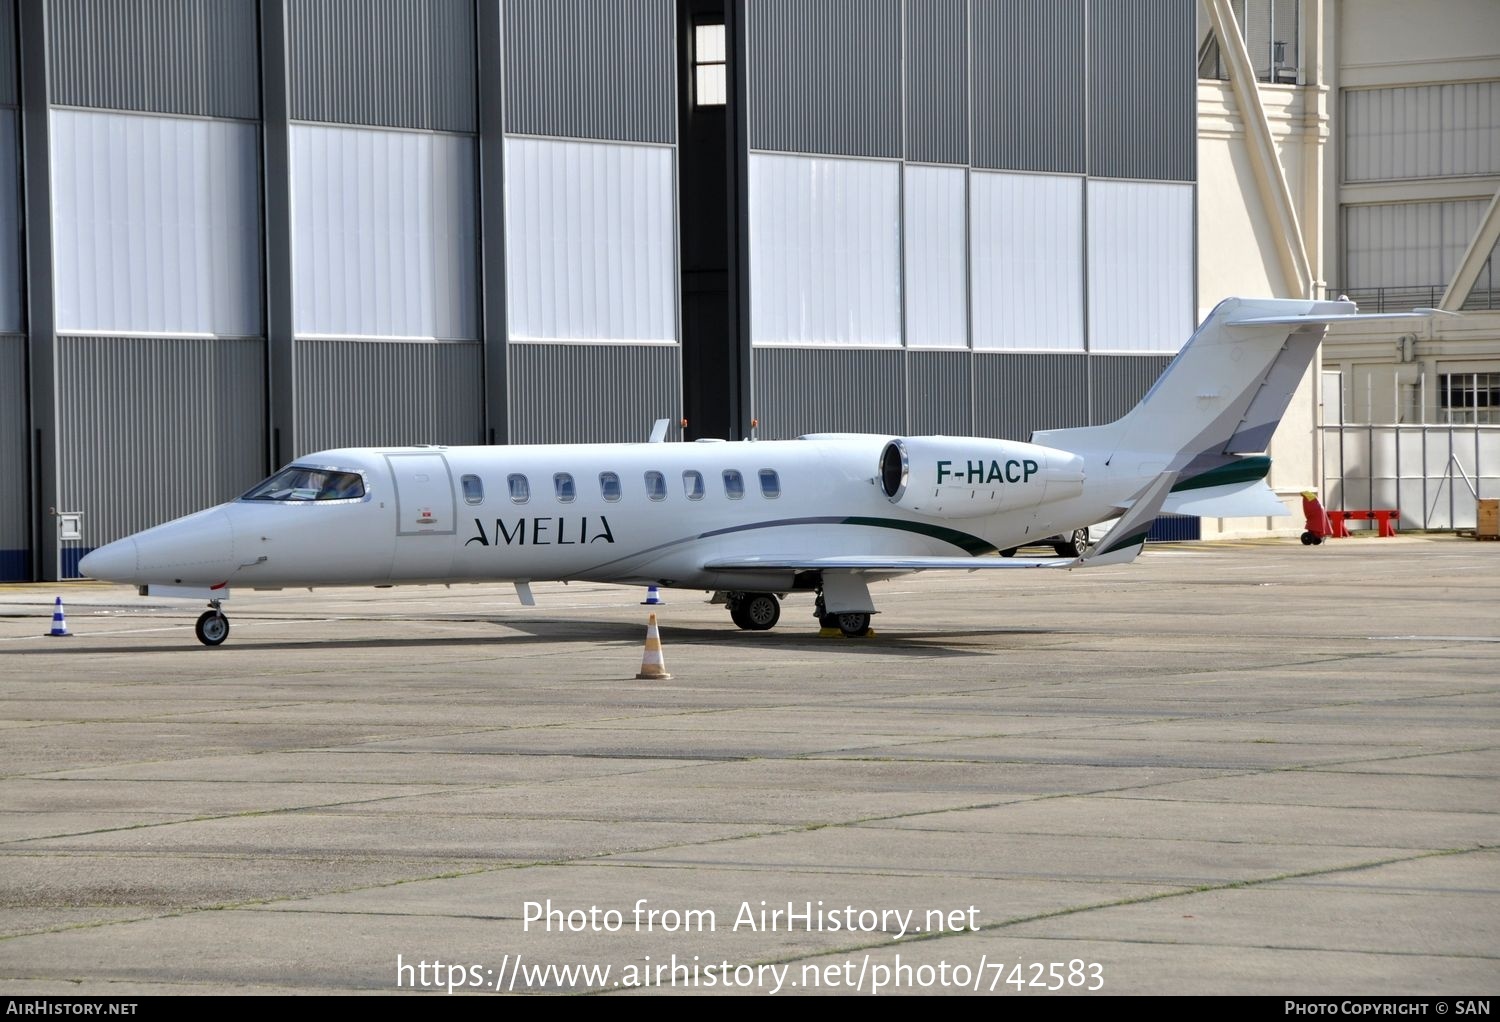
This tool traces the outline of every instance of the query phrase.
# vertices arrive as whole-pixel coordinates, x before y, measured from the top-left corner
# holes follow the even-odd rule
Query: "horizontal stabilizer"
[[[1163,513],[1205,517],[1263,517],[1284,516],[1290,514],[1286,505],[1263,480],[1256,480],[1180,492],[1169,495],[1162,509]]]

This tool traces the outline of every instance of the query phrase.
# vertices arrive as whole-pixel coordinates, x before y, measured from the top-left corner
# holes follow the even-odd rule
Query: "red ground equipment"
[[[1304,491],[1302,495],[1305,520],[1305,530],[1301,535],[1302,545],[1320,545],[1326,537],[1332,535],[1332,528],[1327,514],[1321,504],[1315,491]]]

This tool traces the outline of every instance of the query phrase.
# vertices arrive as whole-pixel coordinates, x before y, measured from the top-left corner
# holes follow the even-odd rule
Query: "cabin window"
[[[667,494],[665,479],[664,475],[658,471],[647,471],[644,476],[645,484],[648,497],[654,501],[661,501],[665,499]]]
[[[705,483],[701,473],[693,470],[683,472],[683,481],[685,494],[689,500],[701,500],[705,494]]]
[[[512,474],[507,477],[510,497],[514,503],[523,504],[529,500],[530,491],[527,477],[522,474]]]
[[[244,500],[287,501],[320,501],[362,498],[366,495],[362,477],[357,473],[298,466],[290,466],[269,478],[244,495]]]
[[[622,493],[621,483],[618,475],[613,472],[602,472],[599,476],[600,490],[604,500],[610,502],[615,502],[620,500]]]
[[[763,469],[758,472],[761,491],[764,498],[773,499],[778,498],[781,493],[778,473],[771,469]]]
[[[741,473],[737,470],[725,470],[722,475],[726,496],[731,499],[741,499],[744,494],[744,481]]]
[[[461,477],[461,485],[464,499],[467,504],[476,505],[483,503],[483,486],[482,481],[477,475],[467,474]]]
[[[555,473],[554,482],[555,493],[558,501],[564,503],[570,503],[574,501],[576,494],[576,489],[573,477],[568,473]]]

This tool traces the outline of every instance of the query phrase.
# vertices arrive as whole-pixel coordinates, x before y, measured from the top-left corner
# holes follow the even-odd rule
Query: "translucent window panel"
[[[901,345],[899,257],[899,165],[894,163],[751,153],[749,171],[752,338],[755,344]]]
[[[259,141],[256,124],[78,110],[52,110],[50,116],[56,316],[59,330],[96,333],[183,333],[252,336],[262,333],[260,292]]]
[[[1428,286],[1441,291],[1451,279],[1480,224],[1488,203],[1482,200],[1460,200],[1454,201],[1345,206],[1345,287],[1352,289]]]
[[[0,332],[17,333],[22,329],[21,277],[20,270],[20,231],[17,124],[16,112],[11,109],[0,109]]]
[[[476,338],[478,334],[475,149],[469,136],[296,124],[291,127],[292,202],[295,328],[299,335]]]
[[[1088,184],[1089,346],[1091,351],[1177,352],[1195,327],[1193,186],[1189,184],[1091,180]]]
[[[676,256],[672,150],[666,147],[509,138],[505,139],[505,190],[509,329],[512,340],[574,339],[632,342],[671,342],[676,340]]]
[[[907,342],[909,346],[937,347],[967,347],[965,220],[965,172],[962,168],[908,166],[905,170],[903,238],[905,250],[905,289]]]
[[[1010,350],[1083,350],[1083,277],[1082,178],[1054,175],[975,172],[971,175],[973,344],[976,348]]]
[[[1366,181],[1492,174],[1500,171],[1500,81],[1466,82],[1384,89],[1350,89],[1344,91],[1345,135],[1344,167],[1346,181]]]

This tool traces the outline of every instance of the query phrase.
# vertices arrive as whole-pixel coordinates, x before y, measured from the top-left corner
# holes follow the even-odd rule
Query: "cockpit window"
[[[320,501],[362,498],[366,495],[363,480],[358,473],[300,466],[291,466],[277,473],[245,494],[241,499],[272,501]]]

